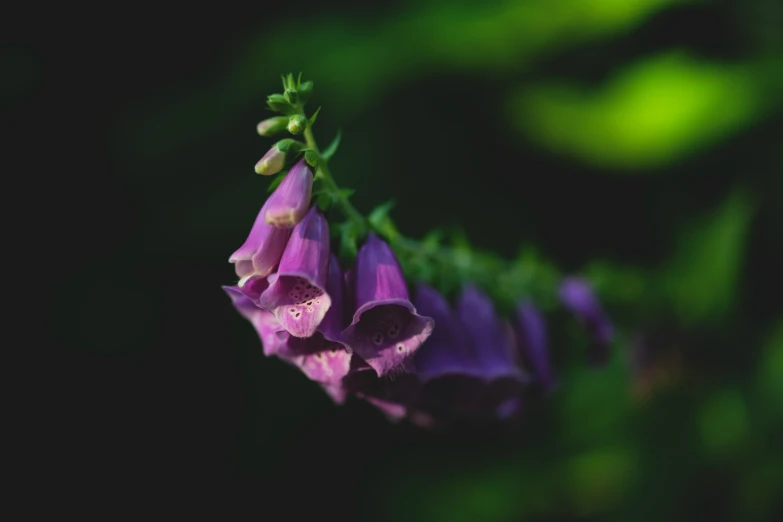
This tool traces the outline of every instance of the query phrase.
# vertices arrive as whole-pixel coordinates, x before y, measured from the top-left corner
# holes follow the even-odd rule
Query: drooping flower
[[[308,210],[310,204],[313,179],[313,173],[303,159],[294,165],[267,201],[266,205],[265,222],[278,228],[290,228],[301,222]]]
[[[398,421],[407,416],[419,393],[421,383],[417,375],[410,373],[397,375],[392,378],[386,377],[380,377],[374,370],[364,371],[360,361],[345,378],[343,383],[344,389],[369,403],[381,411],[391,421]]]
[[[308,338],[295,337],[287,333],[279,351],[279,355],[299,367],[308,378],[324,385],[325,389],[333,398],[344,397],[339,391],[342,380],[349,372],[352,358],[351,350],[341,341],[340,334],[343,327],[343,279],[338,259],[332,254],[329,263],[329,271],[326,284],[326,294],[331,300],[331,304],[314,334]]]
[[[258,304],[273,313],[283,328],[296,337],[311,337],[323,319],[331,304],[331,298],[325,290],[328,273],[330,251],[329,246],[329,229],[326,220],[317,208],[313,207],[306,215],[303,221],[294,227],[279,264],[276,281],[270,283],[269,288],[260,295]]]
[[[444,296],[434,289],[420,282],[417,288],[414,300],[414,304],[418,312],[433,318],[435,327],[429,338],[424,342],[414,358],[416,371],[424,381],[446,375],[470,375],[475,373],[477,361],[463,325],[454,314]]]
[[[343,331],[343,340],[371,366],[380,377],[394,371],[406,370],[405,364],[432,332],[433,320],[429,317],[419,315],[410,300],[403,274],[396,258],[388,245],[374,234],[370,234],[367,240],[358,252],[354,272],[351,277],[356,309],[350,326]]]
[[[488,296],[472,285],[467,285],[463,290],[458,300],[456,310],[457,316],[466,329],[468,337],[472,345],[477,363],[474,372],[478,376],[486,380],[502,378],[509,378],[521,381],[525,380],[525,374],[519,366],[515,356],[515,341],[510,326],[498,317],[495,312],[494,306]]]
[[[257,296],[265,289],[266,282],[260,280],[268,276],[279,262],[292,231],[288,229],[279,229],[266,223],[265,216],[267,207],[266,203],[262,207],[256,219],[248,237],[242,246],[229,257],[229,262],[234,264],[236,273],[240,280],[238,285],[241,289],[250,291],[255,284],[253,293]],[[252,280],[252,284],[248,285]]]
[[[536,306],[529,299],[520,303],[516,309],[516,320],[515,324],[518,344],[523,360],[532,371],[537,384],[543,392],[548,393],[555,387],[556,383],[551,367],[546,324],[542,315]]]
[[[253,325],[262,343],[263,351],[266,356],[276,355],[283,344],[283,339],[278,335],[284,331],[273,314],[256,306],[237,286],[223,286],[224,291],[228,294],[238,312]]]
[[[589,356],[594,363],[604,363],[608,359],[610,344],[613,338],[614,330],[612,323],[594,293],[589,283],[584,279],[577,277],[567,277],[561,282],[558,294],[563,305],[572,312],[588,331],[592,338],[592,343]]]

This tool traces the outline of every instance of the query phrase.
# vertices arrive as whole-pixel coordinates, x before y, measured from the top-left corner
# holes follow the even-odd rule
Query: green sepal
[[[392,239],[400,234],[399,233],[389,215],[389,213],[396,203],[392,200],[391,200],[375,208],[368,216],[368,220],[372,228],[388,239]]]
[[[332,141],[324,150],[321,156],[327,162],[334,154],[337,150],[339,146],[341,139],[341,130],[338,130],[336,136]]]
[[[312,116],[310,117],[309,122],[311,126],[314,124],[321,109],[321,107],[317,107],[319,108],[314,112]]]
[[[337,225],[340,238],[339,257],[345,261],[352,262],[355,258],[358,252],[358,243],[362,231],[358,229],[355,223],[351,221],[347,221]]]
[[[317,152],[311,149],[305,152],[305,160],[311,167],[316,168],[319,160],[319,156]]]

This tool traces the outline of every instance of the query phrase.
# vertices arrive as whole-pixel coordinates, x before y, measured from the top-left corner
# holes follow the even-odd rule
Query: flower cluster
[[[285,138],[274,145],[256,165],[256,172],[267,175],[279,173],[288,164],[294,163],[262,207],[246,241],[229,259],[234,266],[239,283],[224,287],[237,310],[254,326],[267,356],[275,356],[300,369],[311,380],[317,382],[339,404],[351,395],[367,401],[393,419],[407,418],[416,424],[429,426],[461,420],[493,420],[513,418],[521,412],[525,394],[547,395],[557,384],[549,356],[546,322],[539,308],[529,299],[521,300],[510,318],[500,317],[490,297],[466,280],[453,305],[436,289],[418,281],[411,296],[401,265],[390,245],[379,236],[384,232],[369,226],[349,268],[345,271],[331,247],[330,226],[318,205],[312,205],[314,179],[326,179],[339,197],[339,193],[316,146]],[[596,361],[606,360],[613,327],[585,280],[567,277],[560,286],[559,300],[591,331]],[[298,89],[309,94],[307,86],[284,77],[285,95],[271,95],[269,105],[291,114],[266,120],[257,127],[261,136],[287,130],[293,134],[308,133],[313,120],[293,111],[301,109]],[[345,213],[363,219],[351,206]],[[310,165],[321,168],[315,177]]]

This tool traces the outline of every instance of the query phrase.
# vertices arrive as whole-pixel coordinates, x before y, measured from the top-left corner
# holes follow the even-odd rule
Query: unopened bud
[[[281,116],[269,118],[258,123],[257,127],[257,131],[260,136],[271,137],[276,135],[283,131],[288,123],[288,118]]]
[[[308,101],[312,93],[313,87],[313,81],[306,81],[301,84],[297,90],[298,92],[300,102],[304,104]]]
[[[307,119],[302,115],[294,115],[289,118],[287,125],[287,129],[292,135],[297,135],[304,131],[307,124]]]
[[[287,162],[292,161],[302,150],[306,145],[293,139],[288,138],[279,141],[258,161],[255,167],[255,172],[264,175],[272,175],[281,171]]]
[[[294,109],[294,108],[285,95],[279,94],[272,94],[267,97],[267,104],[272,110],[277,112],[281,112],[285,114],[290,114]]]
[[[298,103],[299,99],[297,90],[292,88],[289,88],[285,90],[284,95],[285,99],[292,105],[296,105]]]
[[[285,160],[285,154],[278,149],[277,145],[275,145],[255,164],[255,173],[263,175],[272,175],[281,171],[284,166]]]

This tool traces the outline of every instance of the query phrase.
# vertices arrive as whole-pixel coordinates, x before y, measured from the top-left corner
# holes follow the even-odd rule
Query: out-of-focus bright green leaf
[[[762,108],[763,93],[750,67],[698,61],[681,53],[668,53],[631,65],[599,89],[589,91],[558,83],[542,84],[521,90],[512,100],[512,110],[517,126],[532,140],[553,151],[568,154],[589,164],[601,167],[628,170],[661,166],[677,159],[699,147],[716,141],[753,120]]]

